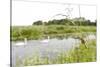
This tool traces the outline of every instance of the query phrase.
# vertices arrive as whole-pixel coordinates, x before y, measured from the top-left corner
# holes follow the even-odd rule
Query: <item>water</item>
[[[16,61],[16,59],[18,59],[22,60],[27,57],[34,55],[39,54],[39,55],[41,58],[48,57],[51,59],[55,58],[59,53],[66,51],[72,48],[81,42],[80,41],[79,39],[75,39],[70,37],[69,38],[65,39],[67,38],[62,38],[64,39],[60,40],[56,38],[50,39],[48,43],[44,43],[40,41],[42,40],[29,40],[26,45],[19,45],[21,46],[15,45],[15,44],[21,41],[16,42],[12,42],[12,62],[14,63],[12,63],[15,67]],[[95,39],[95,36],[94,35],[90,35],[85,38],[87,39]]]

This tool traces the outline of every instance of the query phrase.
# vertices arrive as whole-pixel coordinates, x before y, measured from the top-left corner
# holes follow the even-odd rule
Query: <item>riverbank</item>
[[[61,36],[59,37],[64,36],[68,36],[66,35],[70,36],[69,35],[74,33],[75,35],[75,32],[77,36],[77,33],[80,33],[80,35],[86,33],[90,32],[94,32],[95,34],[96,30],[96,26],[73,26],[59,25],[46,25],[48,26],[38,25],[40,26],[34,25],[36,26],[13,26],[11,29],[11,41],[24,40],[22,39],[27,38],[29,40],[34,40],[46,38],[46,36],[56,37]]]
[[[52,60],[51,61],[48,57],[42,58],[44,59],[39,58],[38,54],[37,56],[30,57],[25,59],[23,63],[24,66],[29,66],[38,65],[42,64],[40,65],[44,64],[42,65],[47,64],[60,64],[64,63],[62,64],[67,63],[73,63],[88,62],[95,62],[96,60],[96,41],[95,40],[91,40],[89,41],[85,44],[89,47],[87,48],[85,48],[84,44],[80,44],[80,46],[79,47],[75,47],[75,48],[70,50],[67,52],[63,52],[56,57],[56,59]]]

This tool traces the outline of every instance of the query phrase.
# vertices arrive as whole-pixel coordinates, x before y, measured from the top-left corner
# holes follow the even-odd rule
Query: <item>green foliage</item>
[[[33,25],[31,26],[13,26],[11,30],[11,40],[23,40],[24,38],[28,38],[29,40],[32,39],[40,39],[43,37],[41,36],[55,34],[55,36],[59,34],[75,33],[90,32],[96,32],[96,22],[98,21],[92,22],[90,20],[86,20],[86,19],[82,17],[80,18],[75,18],[71,19],[65,18],[67,19],[62,19],[56,20],[56,19],[48,21],[49,22],[45,22],[39,21],[33,22]]]
[[[43,23],[43,22],[39,20],[40,21],[33,22],[33,25],[42,25]]]
[[[33,25],[43,25],[41,24],[50,25],[62,25],[75,26],[96,26],[96,21],[94,22],[89,21],[91,20],[87,20],[83,17],[79,18],[81,17],[77,18],[69,19],[68,18],[62,19],[56,20],[58,19],[51,20],[47,22],[38,21],[34,22],[33,21]]]
[[[80,46],[79,47],[75,47],[72,49],[68,51],[63,52],[65,51],[63,51],[60,53],[58,55],[55,59],[52,59],[52,60],[47,57],[43,58],[39,58],[41,57],[38,55],[30,57],[28,57],[25,59],[23,64],[26,66],[30,66],[29,65],[31,66],[36,65],[51,64],[59,64],[68,63],[72,63],[87,62],[95,62],[96,60],[96,44],[95,40],[90,41],[92,40],[88,41],[86,44],[88,47],[89,48],[85,48],[84,44],[80,44]]]
[[[37,39],[41,38],[43,33],[41,28],[41,30],[37,29],[39,28],[33,27],[35,28],[31,27],[13,27],[12,31],[11,32],[12,37],[11,40],[24,40],[22,39],[27,38],[29,40],[33,39]]]
[[[22,36],[29,39],[34,38],[34,39],[38,39],[41,34],[39,30],[35,29],[22,29],[21,34]]]
[[[68,63],[72,63],[83,62],[95,62],[96,60],[96,43],[94,39],[93,41],[86,42],[88,43],[86,45],[89,47],[87,48],[83,45],[85,44],[80,44],[79,48],[76,47],[76,48],[71,51],[70,51],[68,55],[69,55],[67,58]]]
[[[94,26],[73,26],[59,25],[52,25],[44,26],[40,25],[38,26],[26,26],[22,27],[24,26],[18,27],[20,26],[17,27],[13,26],[11,30],[11,40],[23,40],[24,38],[28,38],[28,40],[35,39],[39,39],[43,38],[44,35],[53,35],[54,37],[60,34],[62,34],[62,37],[64,33],[65,34],[67,35],[69,32],[71,36],[71,33],[75,33],[90,32],[96,32],[96,27]]]

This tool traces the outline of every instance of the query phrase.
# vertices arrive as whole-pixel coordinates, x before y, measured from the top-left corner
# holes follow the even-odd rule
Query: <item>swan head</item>
[[[48,38],[49,39],[50,39],[49,35]]]

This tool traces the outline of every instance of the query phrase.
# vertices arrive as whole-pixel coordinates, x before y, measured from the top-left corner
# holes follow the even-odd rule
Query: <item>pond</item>
[[[78,39],[74,39],[76,38],[68,37],[70,38],[65,38],[61,39],[55,38],[49,39],[49,41],[47,42],[43,42],[40,40],[28,40],[26,44],[27,45],[22,45],[18,46],[20,45],[14,45],[17,43],[21,41],[13,42],[12,43],[12,63],[13,67],[14,67],[16,63],[16,59],[18,59],[22,60],[26,58],[27,57],[39,54],[40,57],[42,58],[47,57],[51,59],[54,59],[58,54],[62,52],[67,51],[72,48],[79,44],[80,42],[80,40]],[[88,39],[96,39],[96,36],[94,35],[89,35],[85,38]]]

